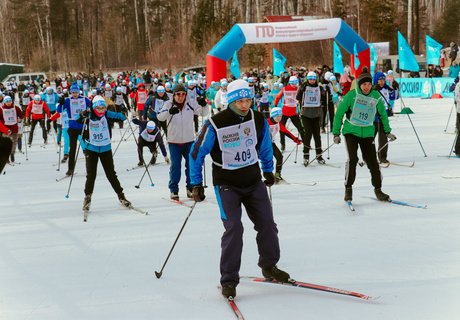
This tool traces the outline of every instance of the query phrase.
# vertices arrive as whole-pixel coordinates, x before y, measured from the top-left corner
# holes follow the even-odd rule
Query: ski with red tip
[[[359,298],[365,300],[375,300],[380,297],[374,297],[370,296],[357,292],[330,287],[321,285],[303,282],[290,279],[290,282],[279,282],[275,280],[257,277],[241,277],[244,278],[248,278],[252,280],[250,281],[261,283],[267,283],[301,288],[322,291],[337,294],[349,296]]]
[[[164,198],[161,199],[163,199],[170,202],[180,205],[190,208],[192,208],[192,204],[187,203],[184,201],[180,200],[176,200]]]
[[[230,307],[234,313],[238,320],[244,320],[244,316],[243,315],[239,309],[235,301],[234,302],[234,297],[231,297],[231,296],[227,298],[225,296],[224,298],[227,302]],[[219,286],[218,288],[220,292],[221,291],[221,287]]]

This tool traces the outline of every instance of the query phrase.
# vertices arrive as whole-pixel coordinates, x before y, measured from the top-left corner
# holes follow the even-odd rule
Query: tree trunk
[[[412,27],[413,23],[412,21],[413,15],[412,10],[413,6],[412,4],[412,0],[408,0],[408,12],[407,35],[407,39],[410,46],[413,43],[412,38]]]

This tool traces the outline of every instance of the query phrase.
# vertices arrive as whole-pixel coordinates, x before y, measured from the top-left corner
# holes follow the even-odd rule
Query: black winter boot
[[[390,196],[387,194],[383,192],[382,192],[381,188],[375,188],[374,192],[378,200],[383,201],[390,201]]]
[[[290,276],[287,272],[284,271],[277,268],[277,266],[272,266],[274,267],[263,269],[262,268],[262,273],[265,278],[269,279],[273,279],[279,282],[285,283],[289,282]]]
[[[346,187],[345,189],[345,193],[344,200],[347,201],[352,201],[352,188],[350,187]]]

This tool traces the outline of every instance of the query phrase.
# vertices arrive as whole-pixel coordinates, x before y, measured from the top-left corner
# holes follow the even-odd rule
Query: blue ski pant
[[[169,143],[170,159],[171,163],[170,168],[170,174],[169,187],[170,191],[175,193],[179,192],[179,184],[181,176],[182,158],[186,159],[185,160],[185,167],[186,183],[187,189],[191,190],[190,179],[189,155],[193,141],[192,142],[181,144]]]

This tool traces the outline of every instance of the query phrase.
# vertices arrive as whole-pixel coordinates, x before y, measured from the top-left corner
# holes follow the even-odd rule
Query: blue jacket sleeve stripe
[[[201,131],[199,136],[192,146],[191,151],[189,156],[190,166],[190,177],[192,185],[197,185],[201,184],[203,179],[202,174],[202,168],[206,155],[210,153],[213,147],[215,142],[216,136],[214,129],[208,120],[204,125]]]
[[[273,151],[272,142],[270,134],[268,122],[264,119],[264,123],[262,135],[262,140],[260,143],[260,151],[259,153],[263,172],[273,172],[274,168],[273,163]]]

